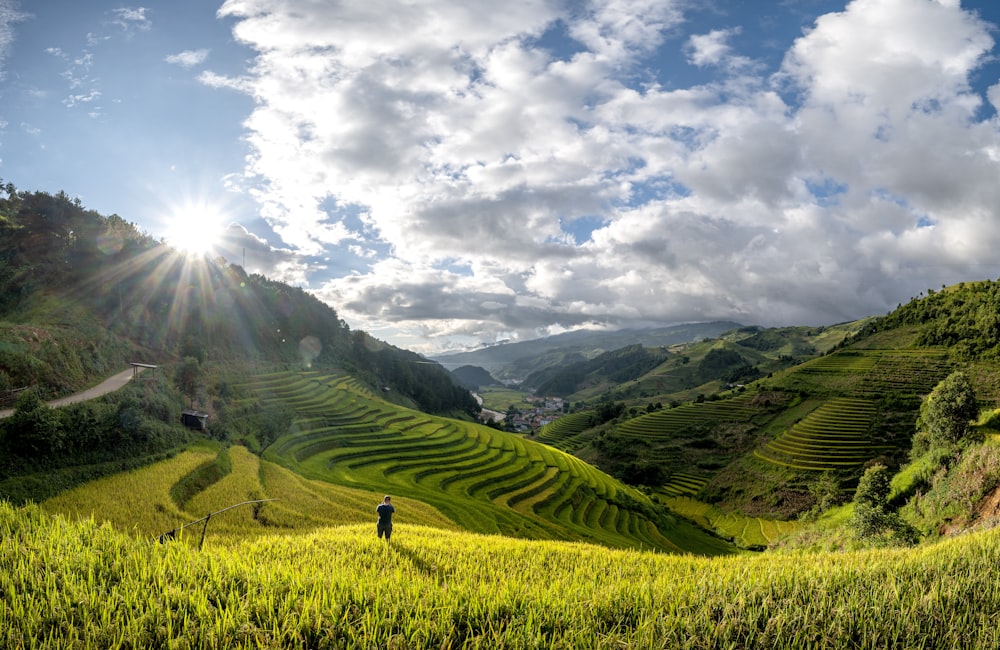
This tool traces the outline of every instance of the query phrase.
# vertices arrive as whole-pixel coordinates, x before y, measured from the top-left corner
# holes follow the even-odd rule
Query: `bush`
[[[65,442],[65,431],[58,413],[46,405],[33,390],[26,390],[18,397],[13,414],[5,421],[5,440],[9,450],[17,454],[30,455],[42,455],[60,452]]]
[[[918,426],[922,430],[926,431],[931,445],[938,445],[942,446],[956,443],[968,434],[971,422],[978,417],[978,405],[970,379],[964,372],[958,371],[950,375],[939,383],[921,405]]]
[[[890,491],[891,475],[885,465],[877,464],[868,468],[860,480],[854,496],[854,512],[850,525],[856,537],[862,540],[876,545],[889,544],[914,544],[918,537],[917,531],[903,520],[889,505],[888,498]]]

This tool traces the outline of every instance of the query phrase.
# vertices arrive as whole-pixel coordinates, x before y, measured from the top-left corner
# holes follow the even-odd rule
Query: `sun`
[[[166,219],[165,239],[166,243],[176,250],[190,256],[202,256],[212,253],[219,243],[223,227],[223,218],[219,210],[212,206],[202,204],[200,205],[189,205],[173,210],[170,217]]]

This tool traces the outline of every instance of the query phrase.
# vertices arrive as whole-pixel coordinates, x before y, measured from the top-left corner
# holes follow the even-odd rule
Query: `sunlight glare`
[[[199,205],[188,205],[173,211],[167,222],[165,239],[168,245],[180,252],[190,255],[205,255],[211,252],[219,242],[223,227],[223,219],[220,211],[209,205],[201,204]]]

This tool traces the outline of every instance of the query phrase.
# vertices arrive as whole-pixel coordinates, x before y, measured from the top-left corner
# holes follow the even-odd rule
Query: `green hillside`
[[[187,539],[193,543],[200,541],[203,533],[210,545],[224,539],[253,537],[261,535],[303,533],[321,528],[372,522],[375,503],[382,497],[370,492],[307,479],[279,465],[260,458],[241,446],[228,447],[204,440],[171,457],[144,467],[102,478],[63,492],[41,503],[45,511],[71,518],[92,518],[112,524],[116,529],[152,539],[231,506],[249,501],[268,501],[234,509],[211,519],[210,526],[186,527]],[[402,495],[396,497],[401,520],[407,524],[457,530],[454,523],[430,506]]]
[[[836,500],[848,500],[864,469],[875,461],[896,469],[906,463],[921,401],[937,384],[957,368],[970,373],[981,403],[996,404],[1000,394],[997,331],[992,319],[1000,310],[1000,284],[987,281],[956,286],[920,297],[888,315],[826,328],[739,328],[716,339],[671,347],[668,360],[642,377],[596,393],[582,391],[569,396],[570,402],[584,407],[539,430],[537,439],[580,457],[627,482],[660,495],[675,512],[706,526],[702,511],[753,518],[792,520],[818,506],[817,484],[830,475],[839,487]],[[587,414],[594,405],[613,401],[622,405],[620,416],[609,422],[598,422]],[[732,525],[718,525],[725,518],[718,514],[708,526],[726,537],[732,537]],[[678,484],[693,485],[680,492],[688,502],[672,499]]]
[[[64,196],[14,191],[0,203],[3,302],[0,326],[0,387],[27,387],[13,417],[0,425],[0,495],[19,501],[43,500],[87,481],[187,453],[196,435],[178,425],[180,408],[192,404],[210,413],[207,436],[223,445],[216,459],[170,488],[173,513],[180,518],[223,503],[201,494],[236,480],[229,444],[244,445],[256,458],[310,480],[366,492],[390,492],[426,505],[446,521],[471,531],[544,539],[586,540],[612,546],[715,554],[731,549],[698,525],[745,548],[772,545],[789,521],[818,507],[822,482],[834,484],[834,501],[846,501],[868,465],[877,462],[897,469],[907,461],[921,399],[956,368],[970,372],[981,400],[996,400],[1000,394],[995,321],[1000,293],[995,282],[969,283],[917,299],[886,316],[826,327],[738,327],[713,338],[652,349],[634,345],[538,373],[540,385],[561,386],[576,410],[527,438],[478,425],[474,401],[442,368],[348,328],[331,309],[303,291],[227,266],[177,255],[116,217],[96,215]],[[83,386],[136,358],[159,366],[135,385],[94,402],[52,411],[39,401]],[[272,522],[313,516],[271,505]],[[240,493],[268,495],[275,490],[255,479]]]
[[[97,216],[61,195],[15,193],[0,203],[0,389],[14,411],[0,426],[0,647],[974,647],[995,647],[1000,638],[992,618],[1000,602],[992,580],[1000,544],[1000,315],[1000,282],[968,283],[923,296],[887,315],[825,328],[737,328],[708,340],[592,356],[600,362],[547,370],[545,380],[570,389],[571,413],[526,436],[477,423],[471,398],[439,366],[348,329],[331,309],[303,291],[225,266],[178,256],[115,217]],[[136,358],[156,365],[111,395],[52,409],[43,400],[91,385]],[[385,492],[395,498],[398,525],[391,547],[374,538],[374,506]],[[180,426],[180,410],[191,404],[207,410],[211,424],[202,432]]]
[[[242,364],[251,367],[334,367],[347,370],[371,387],[390,387],[393,401],[432,412],[472,416],[479,410],[472,396],[453,382],[448,372],[411,352],[399,349],[347,327],[335,310],[304,290],[245,271],[239,266],[179,254],[115,215],[107,217],[86,209],[63,193],[25,192],[8,185],[6,198],[0,198],[0,406],[10,406],[7,391],[29,387],[44,397],[56,397],[85,387],[134,361],[170,366],[190,357],[201,364]],[[210,384],[190,395],[211,409],[214,387]]]
[[[367,392],[352,377],[314,373],[279,373],[254,377],[248,385],[265,406],[272,405],[291,413],[289,432],[276,440],[264,453],[264,457],[289,467],[301,475],[348,486],[400,494],[429,503],[467,530],[528,538],[586,540],[616,546],[714,554],[728,551],[727,545],[668,515],[640,491],[626,486],[572,456],[521,437],[469,422],[440,418],[392,405]]]

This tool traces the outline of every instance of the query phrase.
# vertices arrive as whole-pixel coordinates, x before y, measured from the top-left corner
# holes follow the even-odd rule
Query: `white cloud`
[[[730,45],[735,29],[712,31],[680,43],[691,64],[719,70],[716,80],[689,87],[663,87],[649,73],[669,36],[684,21],[678,4],[653,0],[570,5],[560,2],[372,2],[345,6],[301,0],[228,0],[219,15],[236,19],[234,34],[259,53],[249,75],[234,80],[203,72],[203,83],[240,89],[256,98],[256,108],[245,124],[253,153],[247,168],[265,217],[297,254],[317,254],[334,244],[367,251],[388,247],[393,254],[352,275],[326,281],[319,293],[363,327],[391,329],[401,336],[461,336],[485,341],[590,323],[618,324],[727,318],[769,324],[833,322],[882,312],[897,302],[901,285],[936,286],[958,273],[960,263],[985,260],[999,238],[998,123],[976,118],[985,99],[970,89],[969,78],[994,46],[988,27],[954,3],[925,0],[855,0],[841,12],[823,16],[788,51],[781,69],[769,75]],[[595,217],[602,225],[580,243],[566,228],[580,217]],[[560,34],[575,41],[563,56],[538,44]]]
[[[120,28],[125,32],[130,34],[136,31],[149,31],[152,27],[152,21],[148,16],[149,8],[143,7],[122,7],[111,10],[111,24]]]
[[[692,64],[699,66],[719,65],[726,64],[737,68],[749,65],[750,61],[745,57],[734,56],[728,41],[732,36],[740,32],[739,28],[713,30],[706,34],[691,35],[688,40],[689,58]]]
[[[9,54],[10,49],[16,37],[15,28],[16,24],[29,18],[31,16],[18,10],[18,3],[14,0],[0,0],[0,79],[4,78],[5,72],[4,67]]]
[[[186,68],[190,68],[204,63],[207,59],[210,53],[210,49],[199,49],[197,50],[187,50],[174,54],[166,56],[164,60],[168,63],[180,65]]]

